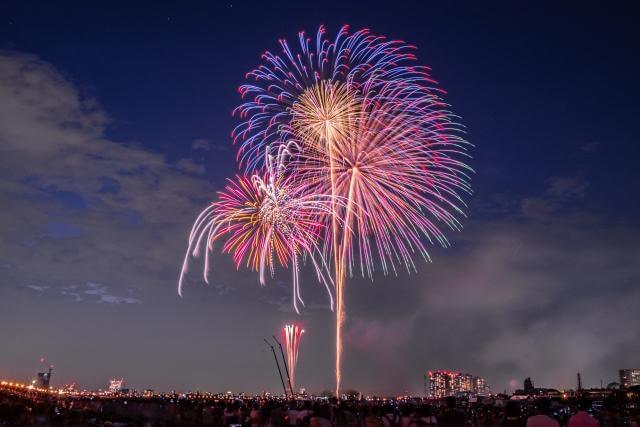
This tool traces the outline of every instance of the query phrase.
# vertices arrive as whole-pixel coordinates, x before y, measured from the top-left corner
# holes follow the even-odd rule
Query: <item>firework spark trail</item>
[[[469,146],[462,136],[464,129],[442,98],[444,92],[431,77],[429,68],[416,64],[415,47],[398,40],[388,40],[365,29],[352,33],[344,26],[333,41],[326,37],[324,27],[320,27],[314,42],[302,32],[298,36],[299,46],[292,49],[285,39],[280,40],[282,55],[265,52],[262,65],[246,74],[253,82],[240,86],[239,90],[244,102],[233,111],[242,120],[232,133],[235,143],[239,143],[238,158],[240,166],[249,172],[261,169],[267,162],[263,148],[294,140],[298,153],[289,172],[295,182],[306,188],[306,194],[328,195],[332,214],[323,216],[320,239],[326,259],[331,261],[336,291],[336,393],[338,397],[341,383],[342,327],[345,318],[344,289],[347,277],[359,266],[360,274],[371,278],[378,264],[384,274],[398,274],[398,267],[403,266],[409,272],[417,270],[413,258],[417,255],[429,261],[426,243],[449,246],[443,228],[458,230],[466,207],[461,195],[471,192],[470,169],[465,163]]]
[[[353,197],[351,188],[345,199],[337,190],[337,176],[336,171],[341,161],[339,143],[350,131],[359,112],[359,103],[345,84],[322,81],[306,90],[292,106],[292,118],[291,125],[294,135],[304,143],[305,152],[311,150],[317,153],[322,153],[322,157],[328,159],[328,170],[329,192],[332,201],[331,230],[333,262],[335,273],[336,301],[336,361],[341,360],[342,348],[342,326],[344,322],[344,303],[343,294],[345,275],[344,249],[348,244],[348,240]],[[342,246],[339,241],[340,232],[339,223],[343,220],[337,214],[339,207],[337,200],[346,200],[346,210],[348,214],[345,219]],[[336,393],[338,396],[341,380],[341,364],[336,362]],[[307,176],[302,176],[302,181],[309,185],[313,181]],[[322,174],[322,181],[326,181],[325,168],[321,168]],[[325,194],[324,188],[318,193]]]
[[[282,335],[285,342],[285,346],[287,359],[286,361],[290,377],[291,387],[295,389],[295,371],[298,359],[299,347],[302,335],[306,331],[299,326],[294,324],[289,324],[284,326]]]
[[[269,152],[265,155],[267,166],[266,176],[254,175],[250,179],[244,176],[237,176],[235,180],[229,180],[225,190],[218,193],[218,200],[204,210],[195,221],[188,239],[188,245],[179,278],[178,291],[181,296],[190,256],[198,257],[204,247],[205,257],[203,273],[206,283],[210,266],[209,256],[215,242],[224,236],[228,236],[222,247],[222,252],[231,253],[237,269],[245,262],[247,268],[258,272],[260,284],[264,286],[267,269],[273,277],[276,263],[284,267],[291,265],[293,304],[295,311],[299,312],[298,303],[304,305],[300,290],[299,272],[301,256],[308,256],[316,272],[319,281],[323,283],[329,295],[331,308],[334,304],[331,289],[332,280],[327,274],[328,267],[318,243],[323,226],[322,218],[330,213],[330,199],[302,192],[304,188],[282,174],[285,169],[284,163],[289,150],[288,146],[283,145],[277,148],[277,154],[273,155]]]

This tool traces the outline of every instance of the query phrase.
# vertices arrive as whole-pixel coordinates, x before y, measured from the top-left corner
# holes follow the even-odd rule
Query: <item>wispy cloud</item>
[[[180,170],[186,173],[191,174],[198,175],[202,175],[206,172],[206,168],[202,165],[195,162],[194,160],[186,158],[182,158],[176,163],[176,167]]]
[[[198,138],[193,141],[191,146],[193,150],[216,151],[228,152],[230,149],[228,145],[220,144],[214,144],[207,139],[203,138]]]
[[[89,295],[94,296],[98,298],[97,303],[102,304],[113,304],[117,305],[122,304],[141,304],[142,302],[140,299],[129,296],[123,296],[113,295],[110,290],[108,286],[101,284],[89,282],[86,285],[84,292],[85,295]]]
[[[25,287],[37,292],[42,293],[40,292],[44,292],[50,287],[46,286],[30,285],[26,285]]]
[[[3,51],[0,55],[0,194],[0,235],[0,251],[3,256],[3,273],[7,282],[20,286],[35,284],[65,291],[72,298],[86,300],[89,294],[65,287],[97,280],[113,284],[113,290],[95,297],[105,303],[134,303],[136,299],[122,293],[122,289],[156,285],[171,286],[184,244],[183,237],[195,215],[200,211],[210,193],[210,185],[198,176],[205,169],[188,158],[173,164],[162,155],[133,145],[107,139],[104,135],[109,122],[108,116],[93,99],[84,95],[54,67],[32,55]]]
[[[130,295],[114,295],[112,290],[109,286],[93,282],[89,282],[81,286],[77,285],[73,285],[57,287],[30,285],[24,286],[40,295],[52,298],[58,297],[67,298],[75,302],[81,302],[103,304],[113,305],[128,304],[143,304],[141,299],[131,296],[135,292],[131,289],[124,290]]]
[[[556,197],[563,198],[583,197],[587,194],[587,190],[589,186],[588,182],[583,178],[579,176],[558,176],[549,178],[547,182],[549,186],[548,191],[549,194]]]
[[[585,197],[588,192],[589,184],[587,180],[580,176],[556,176],[548,178],[545,182],[547,186],[545,190],[537,195],[527,196],[521,199],[520,207],[521,213],[524,217],[540,220],[548,220],[553,219],[553,215],[571,206],[574,201]]]

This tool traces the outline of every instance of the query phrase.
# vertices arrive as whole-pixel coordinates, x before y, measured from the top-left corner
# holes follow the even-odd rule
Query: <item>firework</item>
[[[325,257],[331,262],[336,294],[336,393],[339,397],[341,377],[342,327],[344,319],[344,289],[346,278],[357,268],[362,275],[371,277],[378,262],[383,273],[396,272],[400,265],[415,271],[414,256],[429,260],[425,242],[449,246],[442,228],[459,229],[465,206],[461,195],[471,191],[469,174],[471,170],[466,164],[468,143],[461,137],[462,127],[441,98],[444,93],[430,75],[430,69],[415,63],[414,47],[403,42],[374,35],[366,29],[351,34],[345,25],[332,41],[326,37],[324,28],[320,27],[314,42],[302,32],[298,34],[299,47],[292,49],[286,40],[280,40],[283,54],[264,53],[262,65],[246,75],[252,82],[238,88],[245,102],[233,112],[242,120],[232,133],[235,143],[239,143],[238,162],[247,171],[259,170],[266,162],[263,148],[295,140],[298,152],[290,173],[307,194],[322,195],[330,197],[331,214],[322,218],[321,238]]]
[[[299,272],[301,261],[306,255],[311,261],[319,279],[326,287],[333,310],[333,300],[330,287],[331,279],[325,272],[327,264],[317,245],[323,227],[322,218],[330,212],[330,204],[320,197],[303,193],[304,188],[283,174],[288,148],[281,145],[274,156],[269,149],[266,156],[267,170],[266,176],[254,175],[250,179],[244,176],[237,176],[235,180],[229,180],[225,190],[218,193],[218,200],[205,209],[197,218],[191,230],[179,280],[178,291],[181,296],[190,257],[198,257],[204,248],[205,253],[203,276],[207,284],[210,265],[210,253],[215,242],[225,236],[221,251],[231,254],[238,269],[244,262],[247,268],[258,272],[260,284],[264,286],[266,273],[274,274],[276,264],[286,267],[290,265],[292,270],[293,308],[299,313],[298,303],[305,305],[300,293]]]
[[[286,355],[286,364],[287,364],[291,388],[295,389],[295,371],[298,359],[299,346],[302,334],[306,331],[299,326],[294,324],[289,324],[284,326],[282,334],[285,343]]]

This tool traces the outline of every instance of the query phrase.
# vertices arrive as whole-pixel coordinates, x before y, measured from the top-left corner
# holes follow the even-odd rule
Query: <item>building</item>
[[[620,369],[619,372],[620,384],[621,388],[627,388],[632,386],[636,386],[640,385],[640,369]]]
[[[489,389],[484,378],[480,377],[474,377],[473,380],[473,392],[476,394],[485,394],[489,393]]]
[[[114,393],[120,393],[124,391],[124,379],[122,378],[120,379],[111,379],[109,382],[109,389],[108,387],[109,392]]]
[[[459,374],[457,377],[457,382],[458,384],[457,391],[462,392],[473,392],[473,376],[470,374]]]
[[[459,372],[443,370],[428,371],[429,386],[428,391],[429,397],[434,398],[441,398],[449,396],[453,396],[460,393],[474,394],[487,393],[488,389],[485,380],[480,377],[475,377],[470,374],[464,374]]]
[[[440,398],[452,395],[455,393],[455,380],[458,373],[449,371],[440,370],[438,371],[428,371],[429,387],[429,397],[434,398]]]
[[[50,383],[52,371],[52,367],[49,367],[48,372],[41,372],[37,373],[37,380],[36,384],[38,388],[47,389],[50,387]]]

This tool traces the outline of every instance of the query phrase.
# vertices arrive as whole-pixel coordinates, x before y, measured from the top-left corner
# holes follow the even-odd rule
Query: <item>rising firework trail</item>
[[[288,371],[290,375],[290,383],[292,390],[295,385],[295,374],[298,358],[299,347],[302,335],[305,331],[299,325],[289,324],[284,326],[282,333],[283,339],[285,343],[286,353],[286,366],[288,366]]]
[[[462,195],[471,193],[470,178],[471,168],[465,163],[470,145],[462,136],[464,129],[442,98],[445,93],[431,76],[429,68],[416,63],[415,47],[398,40],[388,40],[365,29],[352,33],[347,26],[341,28],[334,39],[329,39],[321,26],[314,40],[299,32],[297,46],[280,39],[282,54],[264,52],[261,66],[246,74],[250,82],[239,87],[244,102],[233,112],[242,121],[231,134],[238,145],[238,163],[248,173],[262,170],[267,162],[264,147],[293,144],[297,150],[287,175],[302,187],[304,193],[330,198],[330,215],[323,216],[319,240],[326,260],[331,263],[336,299],[336,395],[340,396],[342,345],[342,329],[345,317],[344,291],[347,277],[357,273],[372,278],[377,265],[383,273],[397,274],[399,267],[410,272],[416,270],[414,257],[430,260],[426,244],[449,245],[443,229],[459,230],[466,207]]]

